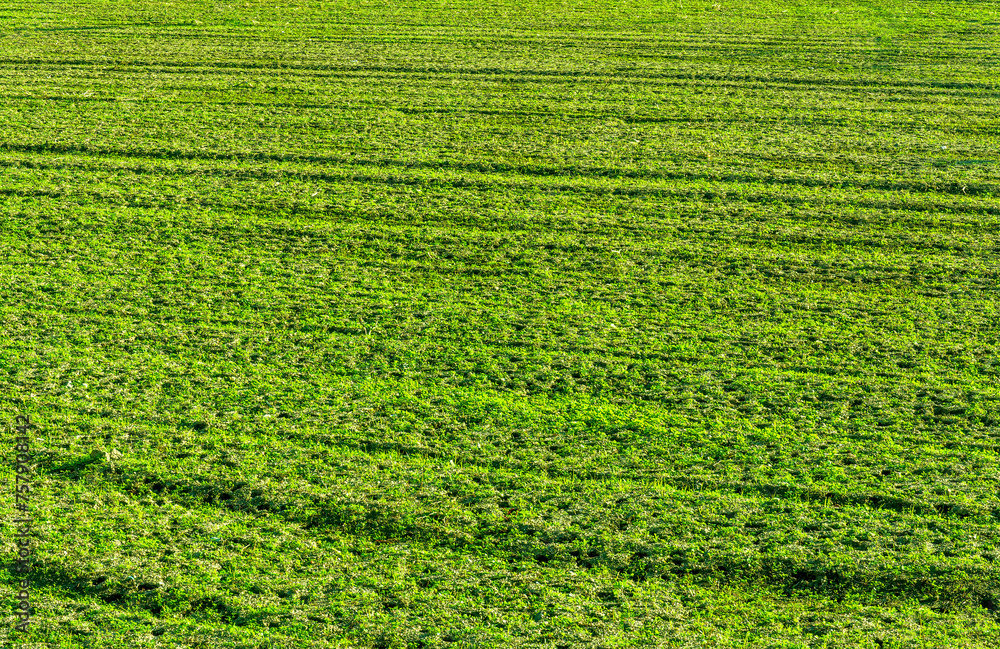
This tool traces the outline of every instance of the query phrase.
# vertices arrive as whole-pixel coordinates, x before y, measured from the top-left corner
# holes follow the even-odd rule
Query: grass
[[[995,78],[1000,14],[987,3],[653,2],[163,3],[0,3],[0,286],[0,419],[31,413],[36,467],[33,625],[18,635],[11,606],[0,639],[15,646],[98,647],[987,647],[1000,640],[1000,539],[999,442],[1000,90]],[[9,536],[0,590],[10,603],[18,590]]]

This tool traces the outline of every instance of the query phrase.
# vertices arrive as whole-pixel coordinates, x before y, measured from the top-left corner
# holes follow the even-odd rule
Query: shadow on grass
[[[91,600],[124,609],[145,611],[158,619],[164,617],[166,612],[238,626],[256,626],[269,614],[247,611],[230,603],[224,593],[205,594],[203,590],[192,593],[157,582],[122,582],[104,575],[86,573],[71,570],[55,562],[36,559],[27,577],[29,584],[29,592],[44,589],[52,589],[75,600]],[[21,575],[13,572],[14,564],[7,562],[1,568],[20,579]]]
[[[374,542],[409,543],[572,570],[602,568],[638,582],[654,579],[692,578],[707,586],[733,584],[783,589],[788,596],[818,593],[833,598],[859,597],[879,602],[911,597],[944,611],[971,606],[995,607],[1000,580],[993,565],[963,563],[961,567],[929,557],[925,562],[890,563],[883,560],[846,562],[817,553],[793,560],[759,552],[738,554],[689,552],[685,543],[655,540],[625,541],[612,529],[558,533],[543,523],[515,523],[505,520],[479,520],[463,526],[449,525],[444,516],[411,509],[404,504],[369,502],[362,499],[268,494],[251,484],[190,477],[173,478],[142,471],[115,471],[106,471],[105,476],[131,492],[157,494],[189,507],[213,506],[258,517],[274,516],[300,526],[308,534],[335,530]],[[760,495],[826,500],[832,496],[867,505],[875,503],[902,510],[912,508],[913,503],[861,495],[842,495],[743,484],[744,491]],[[233,623],[248,619],[247,614],[228,607],[223,600],[206,600],[195,605],[182,598],[192,610]],[[159,606],[153,596],[119,588],[105,592],[95,583],[104,602],[130,601],[152,612]],[[82,577],[68,574],[55,578],[61,583],[76,584]],[[939,516],[941,507],[926,508],[927,516]],[[367,449],[387,449],[371,444]]]

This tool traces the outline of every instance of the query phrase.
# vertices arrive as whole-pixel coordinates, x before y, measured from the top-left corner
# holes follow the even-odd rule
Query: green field
[[[396,648],[551,647],[993,648],[1000,642],[1000,87],[1000,4],[984,1],[654,0],[187,1],[6,1],[0,11],[0,421],[31,414],[36,485],[28,507],[36,520],[29,632],[15,630],[14,447],[9,434],[0,476],[4,521],[0,645],[16,647]]]

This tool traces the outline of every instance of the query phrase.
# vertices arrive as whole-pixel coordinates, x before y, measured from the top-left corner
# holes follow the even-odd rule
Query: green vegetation
[[[15,573],[0,574],[5,646],[107,647],[987,647],[1000,640],[1000,438],[1000,10],[991,2],[652,1],[166,2],[27,2],[0,3],[0,418],[31,413],[38,482],[30,503],[37,527],[31,631],[14,631]],[[12,489],[3,487],[7,521],[14,517]],[[0,479],[13,485],[13,448]]]

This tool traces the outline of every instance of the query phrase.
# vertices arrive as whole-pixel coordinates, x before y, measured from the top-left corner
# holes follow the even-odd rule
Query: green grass
[[[34,615],[28,634],[14,631],[14,541],[5,535],[0,641],[22,647],[872,647],[988,648],[1000,640],[1000,469],[1000,83],[1000,12],[987,2],[417,2],[85,2],[0,4],[0,420],[30,412],[36,453]],[[0,480],[13,485],[13,445]]]

